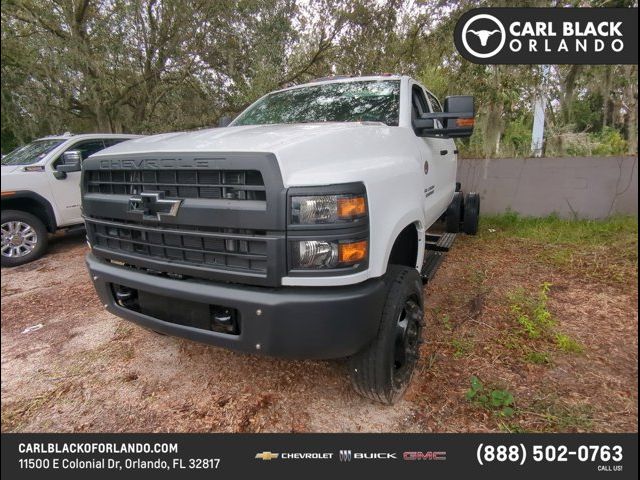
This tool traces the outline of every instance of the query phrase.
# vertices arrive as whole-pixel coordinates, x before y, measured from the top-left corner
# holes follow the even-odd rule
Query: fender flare
[[[54,209],[50,202],[47,199],[35,192],[26,190],[19,190],[12,194],[2,198],[2,209],[8,209],[12,207],[8,204],[5,208],[6,203],[10,203],[12,200],[21,199],[27,199],[32,200],[39,204],[43,207],[45,215],[45,225],[50,233],[57,231],[57,222]]]
[[[418,270],[424,259],[424,249],[425,227],[424,218],[420,209],[413,209],[401,217],[396,223],[390,234],[389,240],[386,245],[384,260],[385,269],[388,264],[393,246],[400,233],[408,226],[413,224],[416,228],[418,237],[417,241],[418,247],[418,252],[416,260],[416,267]]]

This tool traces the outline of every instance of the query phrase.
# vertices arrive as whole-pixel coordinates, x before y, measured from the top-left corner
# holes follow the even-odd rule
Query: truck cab
[[[2,157],[1,177],[2,181],[2,247],[1,252],[2,266],[17,266],[34,260],[45,252],[49,233],[53,233],[58,230],[84,226],[81,211],[80,180],[81,163],[90,155],[108,147],[139,136],[133,135],[96,134],[72,135],[67,134],[41,138],[21,147]],[[75,157],[77,161],[69,161]]]
[[[153,330],[240,351],[296,358],[350,358],[351,376],[357,392],[383,403],[394,403],[406,389],[417,360],[423,324],[422,270],[426,230],[444,215],[453,218],[447,224],[457,229],[463,222],[461,193],[456,191],[456,148],[453,138],[471,135],[473,127],[473,98],[448,96],[443,105],[426,88],[407,76],[387,75],[324,79],[267,94],[246,109],[228,127],[144,137],[97,152],[83,164],[82,203],[91,250],[86,259],[95,286],[108,311]]]

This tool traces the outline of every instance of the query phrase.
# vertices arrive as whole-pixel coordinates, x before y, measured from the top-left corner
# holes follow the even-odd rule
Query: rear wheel
[[[460,230],[460,223],[462,219],[463,199],[463,194],[460,192],[455,192],[452,200],[447,210],[445,215],[446,227],[446,231],[450,233],[458,233]]]
[[[381,403],[392,404],[399,400],[409,385],[419,354],[423,324],[422,281],[416,269],[390,264],[387,274],[387,296],[377,336],[369,345],[350,359],[350,371],[352,383],[356,391],[363,396]]]
[[[48,232],[43,222],[38,218],[30,213],[14,210],[7,210],[1,212],[1,265],[5,267],[12,267],[24,264],[32,261],[40,257],[45,252],[48,241]]]
[[[479,222],[480,200],[479,194],[475,193],[470,193],[466,195],[464,203],[464,210],[463,229],[464,233],[471,235],[476,235],[478,231]]]

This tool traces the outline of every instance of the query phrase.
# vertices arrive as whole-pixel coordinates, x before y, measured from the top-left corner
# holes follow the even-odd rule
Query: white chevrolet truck
[[[46,250],[49,234],[63,229],[67,230],[84,227],[81,212],[80,174],[82,161],[97,151],[138,136],[115,134],[84,134],[78,135],[66,134],[41,138],[21,147],[2,157],[1,176],[2,189],[1,196],[1,259],[3,267],[17,266],[38,259]]]
[[[324,359],[350,357],[350,371],[355,390],[370,399],[391,404],[401,397],[409,382],[418,357],[423,321],[423,281],[425,264],[436,264],[427,254],[446,249],[445,240],[426,231],[441,218],[449,232],[477,230],[479,203],[477,194],[463,195],[456,186],[457,153],[453,138],[472,134],[474,111],[472,96],[447,97],[442,108],[435,96],[410,77],[393,75],[326,79],[270,93],[252,104],[227,127],[141,138],[97,152],[83,163],[82,204],[91,251],[86,260],[95,287],[107,310],[151,330],[240,351],[296,358]]]

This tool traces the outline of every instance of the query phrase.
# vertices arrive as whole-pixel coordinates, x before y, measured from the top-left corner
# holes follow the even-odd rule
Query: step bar
[[[421,275],[422,279],[425,284],[433,279],[447,252],[451,249],[456,237],[456,233],[449,233],[437,234],[427,233],[425,236],[425,254],[423,264],[421,270]]]

